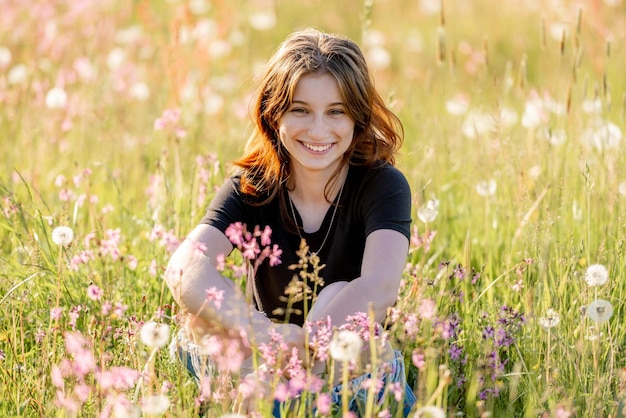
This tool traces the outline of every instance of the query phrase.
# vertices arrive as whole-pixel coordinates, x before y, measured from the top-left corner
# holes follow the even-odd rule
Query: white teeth
[[[304,146],[309,149],[316,152],[322,152],[328,150],[333,145],[331,144],[320,146],[318,146],[306,143],[303,143]]]

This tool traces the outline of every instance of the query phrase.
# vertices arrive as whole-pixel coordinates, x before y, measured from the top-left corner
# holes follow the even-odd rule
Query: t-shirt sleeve
[[[239,190],[239,179],[235,177],[231,177],[225,181],[221,187],[217,191],[200,223],[213,226],[223,232],[233,223],[238,222],[246,223],[247,212],[243,197]]]
[[[381,169],[364,185],[365,189],[363,193],[364,197],[363,212],[365,223],[365,232],[366,236],[379,229],[388,229],[398,231],[410,239],[411,207],[412,200],[410,187],[404,175],[395,167],[388,165]]]

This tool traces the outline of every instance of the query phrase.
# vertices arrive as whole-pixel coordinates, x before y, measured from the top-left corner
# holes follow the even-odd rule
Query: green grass
[[[170,402],[168,416],[188,416],[198,412],[196,384],[178,363],[170,361],[165,347],[153,353],[136,336],[143,322],[153,320],[175,325],[176,308],[161,278],[171,250],[150,234],[158,227],[180,240],[197,224],[216,186],[225,178],[250,133],[247,110],[254,75],[282,39],[294,29],[310,26],[351,36],[368,55],[376,34],[392,60],[386,68],[372,65],[377,87],[404,122],[406,139],[398,162],[414,191],[414,225],[423,236],[427,226],[417,218],[417,209],[429,199],[439,199],[439,214],[427,229],[437,232],[429,249],[413,247],[398,304],[400,318],[389,330],[405,352],[409,380],[418,396],[418,406],[433,405],[446,409],[449,416],[558,416],[560,408],[579,416],[615,416],[626,386],[626,331],[621,323],[625,307],[626,158],[622,144],[598,147],[585,138],[602,129],[623,129],[626,115],[624,4],[611,7],[602,2],[583,1],[581,9],[518,2],[448,1],[443,14],[427,14],[414,2],[396,0],[328,2],[212,2],[206,12],[195,14],[182,2],[93,2],[56,2],[45,6],[31,0],[4,5],[0,21],[0,207],[0,416],[72,416],[59,405],[52,375],[56,367],[71,358],[64,345],[64,332],[74,329],[88,337],[100,371],[119,365],[146,373],[131,389],[108,390],[90,373],[81,380],[65,376],[67,395],[83,383],[92,390],[79,406],[77,416],[98,416],[114,394],[126,396],[138,406],[151,394],[165,392]],[[166,108],[181,108],[184,139],[152,127]],[[584,309],[597,298],[611,302],[614,311],[610,321],[595,325]],[[607,284],[589,288],[584,279],[587,266],[600,263],[610,271]],[[227,384],[212,383],[228,397],[209,401],[209,416],[220,416],[233,408]],[[247,19],[252,13],[273,10],[277,24],[269,30],[256,30]],[[71,226],[76,236],[66,249],[51,242],[51,232],[59,225]],[[67,107],[48,108],[45,93],[59,85],[69,94]],[[543,98],[540,122],[529,129],[523,115],[527,104]],[[447,101],[462,93],[470,103],[466,113],[457,115],[447,112]],[[468,138],[469,113],[480,113],[490,128]],[[560,323],[549,330],[538,324],[550,308],[558,312]],[[495,194],[482,197],[475,186],[493,178]],[[437,304],[434,318],[420,317],[420,308],[432,300]],[[90,249],[94,256],[73,270],[71,259]],[[102,300],[88,299],[87,289],[92,283],[103,290]],[[446,339],[445,329],[451,318],[458,320],[458,332]],[[565,38],[550,34],[555,22],[567,25]],[[424,355],[426,366],[419,370],[411,360],[413,353]],[[223,106],[206,112],[206,103],[218,95]],[[564,133],[565,141],[551,143],[545,132]],[[137,82],[147,85],[149,97],[141,101]],[[50,309],[58,306],[64,311],[60,320],[51,319]],[[272,403],[260,398],[256,407],[269,412]],[[114,51],[123,51],[126,59],[115,67]],[[511,124],[500,115],[511,110],[517,117]],[[417,320],[409,335],[401,325]],[[105,245],[118,228],[120,240]],[[102,312],[104,300],[114,305],[110,312]],[[27,75],[20,79],[18,65],[24,65]],[[114,314],[115,302],[128,308]],[[60,197],[61,190],[72,192],[67,200]],[[461,357],[452,356],[450,349],[461,349]],[[491,331],[508,342],[489,337]],[[594,99],[598,110],[588,111]],[[79,313],[73,325],[70,312]]]

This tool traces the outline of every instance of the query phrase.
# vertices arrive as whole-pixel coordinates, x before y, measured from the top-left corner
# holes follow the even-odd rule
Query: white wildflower
[[[476,190],[478,194],[484,197],[486,197],[491,196],[495,194],[497,188],[497,184],[495,180],[491,179],[487,181],[482,181],[477,184],[476,186]]]
[[[453,115],[458,115],[456,116],[464,115],[469,109],[470,102],[468,97],[464,94],[457,94],[456,96],[446,101],[445,107],[447,112]]]
[[[574,220],[578,222],[582,221],[583,219],[583,210],[576,200],[572,204],[572,215]]]
[[[28,74],[28,68],[23,64],[18,64],[11,68],[8,74],[7,78],[10,85],[20,84],[24,82],[27,78]]]
[[[588,306],[586,312],[589,318],[595,322],[600,323],[608,321],[611,317],[613,313],[613,309],[612,304],[608,301],[601,299],[596,299]]]
[[[472,110],[466,117],[461,128],[464,135],[468,138],[476,138],[494,130],[495,129],[494,118],[492,115],[478,110]]]
[[[0,68],[6,68],[10,64],[12,56],[11,52],[7,47],[1,46],[0,47]]]
[[[619,183],[618,187],[618,191],[622,196],[626,196],[626,181],[623,181]]]
[[[262,31],[268,30],[273,28],[277,25],[277,20],[276,16],[272,10],[268,10],[266,11],[259,11],[249,16],[249,22],[252,27],[257,30]]]
[[[363,345],[363,341],[355,331],[343,330],[335,334],[329,344],[328,349],[331,356],[334,360],[341,361],[349,361],[357,358]]]
[[[170,401],[166,394],[162,394],[148,396],[143,398],[142,403],[142,410],[144,414],[154,416],[158,416],[164,414],[170,406]]]
[[[139,101],[144,101],[148,99],[150,95],[150,90],[147,84],[143,82],[137,82],[132,85],[129,90],[129,93],[131,97]]]
[[[434,406],[425,406],[418,409],[413,417],[418,418],[446,418],[446,414],[444,410],[438,407]]]
[[[438,214],[438,210],[439,202],[437,199],[432,199],[428,201],[418,209],[417,214],[418,217],[422,222],[427,223],[433,222],[436,218]]]
[[[164,346],[168,343],[170,335],[170,329],[167,325],[154,322],[155,321],[150,321],[145,323],[142,327],[140,331],[140,338],[142,342],[146,345],[155,349],[157,349]]]
[[[60,226],[55,228],[52,232],[52,239],[55,244],[66,247],[72,242],[74,238],[74,234],[73,230],[69,227],[65,226]]]
[[[539,323],[542,327],[547,328],[552,328],[558,325],[560,321],[560,318],[558,314],[554,309],[550,308],[546,313],[546,316],[539,319]]]
[[[603,265],[599,264],[593,264],[588,267],[585,275],[585,279],[586,283],[590,286],[599,286],[604,284],[608,279],[608,271]]]
[[[68,100],[67,94],[63,88],[59,87],[54,87],[48,91],[45,97],[45,103],[48,108],[53,109],[62,109],[66,107]]]

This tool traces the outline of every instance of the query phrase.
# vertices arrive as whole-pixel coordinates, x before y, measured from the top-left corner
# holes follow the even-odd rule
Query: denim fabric
[[[392,407],[401,407],[406,418],[416,401],[415,395],[406,381],[405,367],[402,352],[396,349],[394,359],[380,366],[384,372],[379,378],[383,381],[382,390],[378,393],[376,401],[380,403],[384,402],[385,387],[394,383],[399,383],[405,388],[401,406],[393,399]],[[198,352],[198,347],[193,344],[186,344],[182,346],[174,340],[171,347],[171,354],[179,358],[181,362],[187,369],[197,382],[202,375],[209,375],[215,373],[215,367],[207,357]],[[365,410],[368,394],[368,390],[365,384],[372,377],[370,372],[348,381],[350,395],[348,410],[360,416]],[[300,400],[293,400],[283,403],[274,401],[273,416],[277,418],[282,417],[281,411],[295,408]],[[342,390],[343,386],[339,384],[333,388],[330,394],[332,402],[339,411],[342,409]]]
[[[405,367],[402,352],[396,349],[394,359],[382,366],[389,369],[380,377],[383,382],[381,391],[377,394],[377,401],[382,403],[385,387],[394,383],[400,383],[404,388],[403,404],[402,409],[406,418],[416,401],[414,393],[406,381]],[[349,390],[352,395],[349,401],[348,410],[355,413],[364,412],[368,394],[368,389],[363,385],[372,377],[370,372],[369,373],[359,376],[348,382]],[[341,407],[342,405],[342,393],[343,385],[339,384],[333,388],[331,395],[333,403]]]

